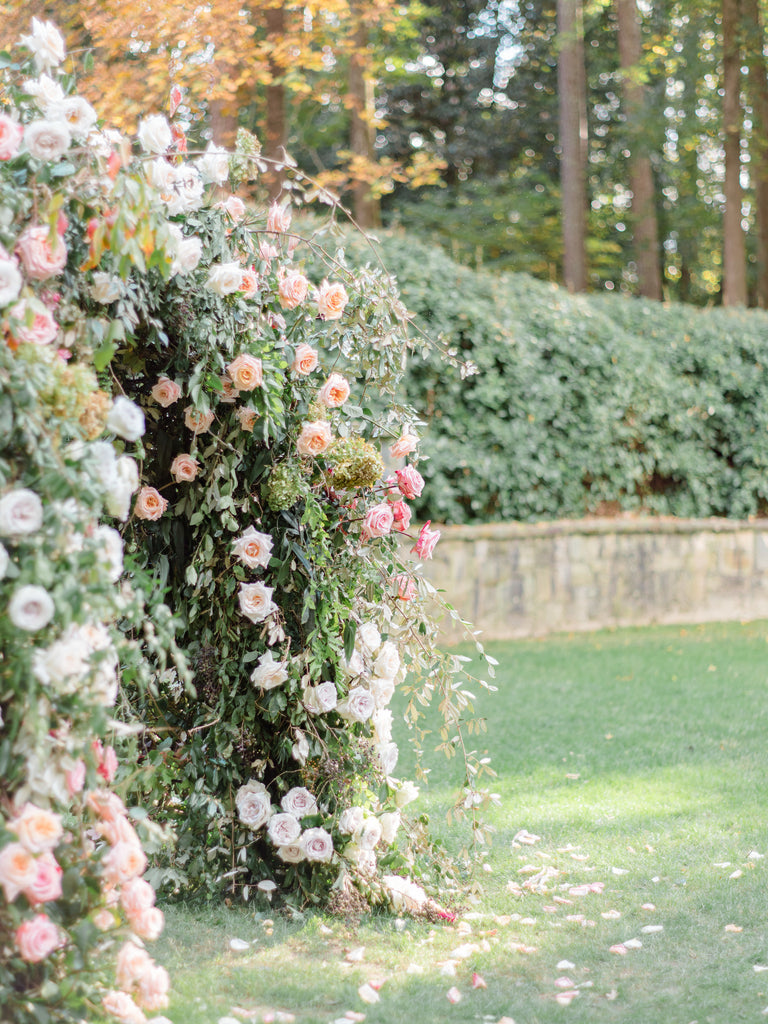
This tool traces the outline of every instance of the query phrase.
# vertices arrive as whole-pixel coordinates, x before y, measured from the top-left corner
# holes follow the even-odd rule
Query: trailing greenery
[[[685,516],[744,517],[766,513],[768,490],[768,316],[761,311],[711,310],[609,296],[572,296],[560,288],[526,276],[472,270],[404,233],[381,236],[384,265],[396,276],[403,300],[425,330],[439,336],[465,360],[477,364],[477,374],[464,378],[432,354],[411,362],[407,382],[408,399],[430,425],[424,448],[431,458],[419,467],[428,485],[430,518],[456,523],[511,519],[527,521],[626,510]],[[362,246],[349,240],[349,260],[369,258]]]

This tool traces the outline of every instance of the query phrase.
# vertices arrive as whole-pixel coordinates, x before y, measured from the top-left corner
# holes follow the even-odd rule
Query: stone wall
[[[431,562],[425,562],[425,574],[445,595],[446,599],[488,639],[534,636],[554,631],[587,630],[610,626],[686,623],[768,618],[768,520],[738,521],[717,519],[683,520],[668,518],[626,519],[618,518],[524,524],[490,524],[472,527],[441,527],[442,535]],[[459,632],[446,624],[446,640],[460,639]]]

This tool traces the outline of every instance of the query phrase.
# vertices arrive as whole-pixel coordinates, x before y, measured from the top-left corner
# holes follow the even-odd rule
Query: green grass
[[[451,927],[408,921],[401,932],[390,917],[372,917],[355,927],[316,915],[291,923],[275,914],[272,935],[263,909],[169,907],[167,931],[154,953],[172,972],[175,995],[167,1015],[177,1024],[211,1024],[235,1008],[252,1011],[255,1021],[274,1009],[294,1014],[299,1024],[326,1024],[350,1010],[365,1012],[368,1024],[430,1024],[511,1018],[518,1024],[614,1024],[726,1024],[759,1020],[768,1004],[768,973],[753,968],[768,963],[768,858],[749,858],[751,852],[768,855],[767,706],[768,623],[615,631],[488,646],[500,663],[497,694],[478,694],[477,709],[488,718],[487,746],[500,777],[492,784],[503,804],[490,815],[496,831],[475,902],[468,903],[470,935]],[[415,806],[430,813],[434,831],[454,851],[466,840],[459,828],[445,824],[459,765],[433,756],[430,788]],[[528,878],[526,865],[554,869],[545,893],[510,891]],[[447,977],[439,967],[455,948],[470,942],[479,947]],[[356,994],[359,984],[383,978],[380,1003],[367,1007]],[[566,1007],[554,1001],[561,975],[579,985],[579,995]],[[570,886],[604,882],[603,892],[569,896]],[[608,951],[612,945],[637,938],[643,945],[622,956]],[[253,943],[247,953],[231,953],[227,943],[236,936]],[[514,837],[523,828],[541,838],[532,845],[514,845]],[[364,945],[363,963],[345,963],[344,950]],[[453,984],[462,992],[462,1002],[451,1006],[445,995]],[[400,774],[407,777],[409,753],[403,736]],[[472,971],[480,972],[488,988],[472,990]],[[643,933],[646,925],[663,925],[663,931]],[[558,970],[561,959],[575,966]]]

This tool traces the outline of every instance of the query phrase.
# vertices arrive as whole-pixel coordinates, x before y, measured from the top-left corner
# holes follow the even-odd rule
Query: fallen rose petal
[[[530,833],[526,830],[522,829],[513,837],[513,841],[525,845],[534,845],[535,843],[540,841],[540,836]]]
[[[372,1004],[377,1003],[380,999],[378,992],[368,983],[361,985],[358,989],[358,995],[365,1003]]]
[[[643,903],[640,909],[648,911],[656,911],[656,906],[652,903]]]
[[[407,968],[406,971],[407,974],[420,974],[424,973],[425,968],[421,965],[414,963],[410,963]]]
[[[274,1024],[294,1024],[296,1018],[294,1014],[281,1011],[275,1011],[273,1016]]]
[[[486,989],[487,985],[485,981],[481,975],[476,972],[473,972],[472,977],[472,985],[473,989],[479,988]]]
[[[357,947],[349,951],[345,956],[345,960],[352,963],[363,962],[365,951],[365,947],[361,946],[362,947]]]
[[[459,960],[468,958],[476,953],[480,952],[480,947],[475,943],[466,943],[451,951],[449,955],[453,959]]]
[[[369,980],[369,984],[374,990],[378,992],[384,985],[386,981],[386,978],[375,978]]]
[[[725,862],[713,862],[713,866],[721,868],[726,868],[731,866],[731,862],[727,861],[723,861]]]
[[[724,929],[727,932],[739,933],[743,931],[743,927],[733,924],[727,924]]]
[[[573,901],[569,899],[555,895],[552,897],[554,902],[561,905],[572,905]]]
[[[241,1024],[235,1017],[225,1016],[218,1019],[218,1024]]]
[[[462,1000],[462,994],[455,986],[450,988],[446,994],[447,999],[453,1004],[456,1004]]]
[[[250,943],[244,940],[234,938],[229,941],[229,948],[235,952],[242,952],[250,948]]]
[[[450,960],[443,963],[440,971],[441,975],[448,976],[456,976],[456,962],[451,960]]]
[[[366,1020],[366,1014],[351,1010],[349,1010],[344,1015],[346,1020],[352,1021],[356,1024],[362,1024],[362,1022]]]
[[[538,951],[538,947],[527,945],[523,943],[513,943],[509,946],[512,951],[524,954],[531,954]]]
[[[559,1005],[568,1006],[573,1000],[579,996],[579,991],[572,989],[567,991],[559,992],[554,996],[555,1000]]]
[[[589,885],[578,885],[570,888],[568,891],[570,895],[578,897],[585,896],[591,891]]]
[[[610,1001],[617,999],[618,995],[618,990],[614,988],[605,994],[605,998]]]
[[[768,971],[768,965],[753,965],[753,969],[756,973]]]
[[[758,852],[753,850],[747,855],[747,859],[754,860],[763,859],[764,855]]]
[[[562,976],[555,980],[554,985],[559,988],[564,989],[571,989],[575,987],[575,982],[567,976]]]
[[[634,938],[629,940],[626,940],[624,944],[627,949],[638,949],[642,948],[642,942],[638,939]]]
[[[557,970],[561,970],[565,971],[567,970],[571,970],[575,968],[575,964],[567,959],[562,959],[556,966]]]
[[[494,915],[494,921],[498,926],[503,927],[508,926],[511,920],[511,915]]]
[[[729,875],[730,880],[731,879],[736,879],[740,878],[743,874],[742,869],[738,869]]]
[[[619,943],[614,945],[609,948],[609,952],[615,954],[625,956],[628,952],[627,946],[622,943]]]
[[[619,876],[625,875],[629,873],[628,869],[621,868],[617,867],[611,867],[612,875]]]
[[[612,920],[619,919],[622,913],[615,909],[612,909],[601,913],[601,917],[607,920]]]
[[[642,926],[641,931],[642,933],[649,934],[660,932],[664,930],[664,926],[659,924],[653,925]]]

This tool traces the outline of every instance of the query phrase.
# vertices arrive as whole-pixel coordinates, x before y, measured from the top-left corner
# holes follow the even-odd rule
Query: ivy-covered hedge
[[[428,334],[441,334],[461,355],[477,364],[478,373],[464,380],[433,355],[411,361],[407,397],[430,424],[423,448],[431,457],[419,466],[429,485],[429,517],[446,522],[463,523],[506,519],[527,521],[633,509],[670,515],[746,517],[768,512],[768,314],[757,311],[704,310],[676,304],[665,305],[617,296],[572,296],[560,288],[523,275],[496,275],[459,266],[441,251],[402,234],[381,236],[383,263],[396,275],[404,302]],[[350,259],[367,259],[365,252],[350,241]]]

